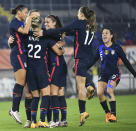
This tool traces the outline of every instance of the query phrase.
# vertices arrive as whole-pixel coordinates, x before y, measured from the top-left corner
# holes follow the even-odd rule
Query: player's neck
[[[112,42],[110,41],[108,42],[106,42],[105,45],[106,47],[110,47],[112,44]]]
[[[14,16],[20,21],[22,21],[22,20],[18,15]]]

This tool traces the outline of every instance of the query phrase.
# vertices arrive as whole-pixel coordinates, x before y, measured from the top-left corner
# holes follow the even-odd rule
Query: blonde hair
[[[37,17],[33,17],[32,20],[31,25],[33,29],[36,28],[40,27],[41,23],[42,25],[42,20],[40,16],[35,16]]]

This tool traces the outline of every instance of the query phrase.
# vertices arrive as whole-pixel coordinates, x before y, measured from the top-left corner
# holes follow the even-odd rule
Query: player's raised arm
[[[24,34],[28,34],[29,30],[31,26],[31,21],[34,16],[32,15],[30,15],[29,17],[28,15],[27,22],[24,27],[23,22],[21,25],[20,23],[22,22],[18,23],[12,23],[10,24],[15,26],[12,26],[13,29],[18,32]],[[20,6],[18,7],[17,7],[14,9],[12,9],[12,14],[15,15],[15,19],[16,18],[20,21],[25,21],[26,17],[28,13],[28,9],[23,7],[22,5],[22,7]],[[23,15],[21,18],[22,13]]]
[[[117,51],[119,56],[123,62],[124,64],[127,68],[133,75],[135,77],[136,77],[136,73],[134,69],[126,57],[126,55],[123,50],[120,46],[118,46]]]

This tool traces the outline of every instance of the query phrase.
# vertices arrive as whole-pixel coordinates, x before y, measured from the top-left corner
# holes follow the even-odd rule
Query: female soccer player
[[[115,40],[115,36],[111,28],[104,28],[102,32],[102,39],[104,44],[100,45],[96,54],[94,61],[96,61],[100,58],[101,60],[99,76],[98,81],[97,95],[98,95],[100,102],[100,103],[106,114],[105,116],[106,120],[106,122],[115,122],[117,121],[116,114],[116,101],[115,97],[114,92],[115,87],[117,86],[120,80],[120,74],[121,74],[118,67],[118,59],[121,58],[125,65],[128,69],[133,75],[135,77],[136,77],[136,73],[135,71],[128,60],[127,59],[125,54],[121,47],[117,44]],[[105,89],[107,92],[107,94],[109,98],[110,110],[108,107],[106,99],[104,93]],[[95,62],[91,64],[93,65]]]
[[[52,123],[51,118],[48,118],[52,116],[50,115],[47,117],[49,120],[51,125],[51,126],[55,127],[60,126],[67,126],[66,116],[67,112],[66,108],[67,108],[66,102],[64,94],[64,87],[66,87],[66,82],[67,68],[65,60],[63,54],[62,56],[58,56],[52,49],[54,45],[51,45],[51,48],[48,48],[48,60],[49,68],[51,89],[50,91],[51,95],[51,107],[53,111],[53,121]],[[58,17],[53,15],[49,15],[49,16],[45,18],[45,24],[46,30],[51,29],[59,28],[62,27],[61,23]],[[58,35],[53,38],[52,36],[52,40],[54,41],[56,41],[60,40],[61,36],[62,35]],[[61,111],[61,122],[59,122],[59,107]],[[51,113],[51,110],[50,111]]]
[[[12,45],[11,43],[11,51],[10,58],[11,64],[13,67],[15,77],[16,81],[16,83],[13,90],[13,98],[12,107],[9,113],[19,124],[23,124],[22,123],[19,112],[19,107],[21,99],[24,86],[26,82],[26,66],[27,68],[26,60],[27,56],[26,53],[26,49],[23,43],[22,42],[23,34],[28,34],[31,24],[31,20],[33,16],[29,16],[26,24],[24,27],[24,22],[28,13],[28,11],[27,7],[23,5],[19,5],[14,9],[12,10],[12,14],[16,15],[15,16],[11,22],[9,26],[10,34],[11,35],[14,37],[14,41]]]
[[[27,81],[29,89],[33,92],[32,93],[33,97],[31,105],[31,115],[32,121],[31,128],[35,128],[39,126],[42,127],[49,127],[49,126],[45,121],[46,110],[48,109],[48,105],[49,99],[48,92],[50,95],[50,90],[49,86],[45,87],[42,85],[48,84],[48,76],[47,78],[48,71],[46,65],[47,64],[46,57],[46,48],[48,45],[49,42],[52,45],[54,45],[52,48],[57,55],[62,55],[63,53],[63,51],[59,49],[58,44],[56,44],[55,46],[54,41],[53,42],[50,40],[45,41],[45,38],[40,38],[34,37],[32,33],[29,33],[29,35],[24,37],[25,41],[24,42],[27,46],[28,51],[28,55],[27,64],[28,64],[27,71]],[[34,32],[41,28],[41,21],[40,17],[34,17],[32,21],[32,31]],[[41,110],[40,115],[40,120],[38,124],[37,125],[36,116],[38,106],[39,98],[40,94],[39,93],[39,89],[42,94]],[[10,38],[9,43],[13,43],[13,39]],[[27,122],[27,127],[29,127],[29,125]],[[38,66],[40,68],[37,68],[37,64]],[[44,70],[42,69],[45,68]],[[31,95],[30,93],[29,95]]]
[[[25,88],[25,106],[27,119],[24,125],[24,128],[30,128],[31,124],[31,108],[32,94],[28,88],[28,86],[26,83]],[[29,14],[29,15],[26,19],[26,23],[27,22],[27,18],[29,18],[30,15],[35,16],[36,18],[36,16],[40,16],[40,14],[39,10],[35,9],[31,10],[30,10],[28,14]]]
[[[28,64],[27,71],[27,80],[28,86],[30,89],[32,93],[33,97],[31,105],[31,117],[32,121],[31,128],[44,127],[49,127],[48,123],[45,122],[45,117],[47,113],[48,105],[49,107],[49,102],[50,88],[48,79],[49,79],[48,75],[47,60],[46,56],[47,46],[50,45],[54,45],[54,47],[53,48],[56,54],[61,55],[63,54],[63,51],[59,50],[58,46],[53,43],[55,42],[48,39],[44,40],[46,39],[43,37],[39,38],[33,35],[33,32],[36,32],[40,30],[41,28],[42,22],[41,18],[37,16],[32,19],[32,34],[31,31],[27,38],[27,41],[24,42],[29,44],[27,46],[28,51],[28,55],[27,64]],[[42,98],[40,108],[40,120],[37,125],[37,121],[36,119],[38,106],[40,95],[41,92]]]
[[[96,26],[96,17],[95,12],[87,7],[81,7],[78,12],[78,19],[73,22],[65,27],[53,30],[54,29],[50,30],[46,31],[47,30],[41,31],[36,35],[42,36],[43,34],[44,36],[57,34],[64,32],[74,32],[75,37],[74,50],[75,66],[75,72],[77,85],[78,91],[78,99],[80,115],[80,126],[82,126],[87,118],[89,117],[89,115],[86,111],[85,109],[86,99],[86,92],[85,88],[86,76],[87,70],[89,69],[91,62],[93,58],[92,49],[93,49],[91,43],[94,37],[94,34]]]

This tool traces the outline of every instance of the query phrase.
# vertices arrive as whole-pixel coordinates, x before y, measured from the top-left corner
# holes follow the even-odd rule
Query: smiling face
[[[54,21],[50,18],[46,17],[45,20],[45,27],[48,31],[48,29],[52,29],[56,28],[56,21]]]
[[[105,29],[104,29],[102,33],[102,39],[105,44],[113,42],[112,41],[113,36],[110,31],[111,30]]]
[[[20,19],[24,21],[26,18],[28,14],[28,9],[26,8],[23,9],[18,11],[17,14],[18,15]]]

